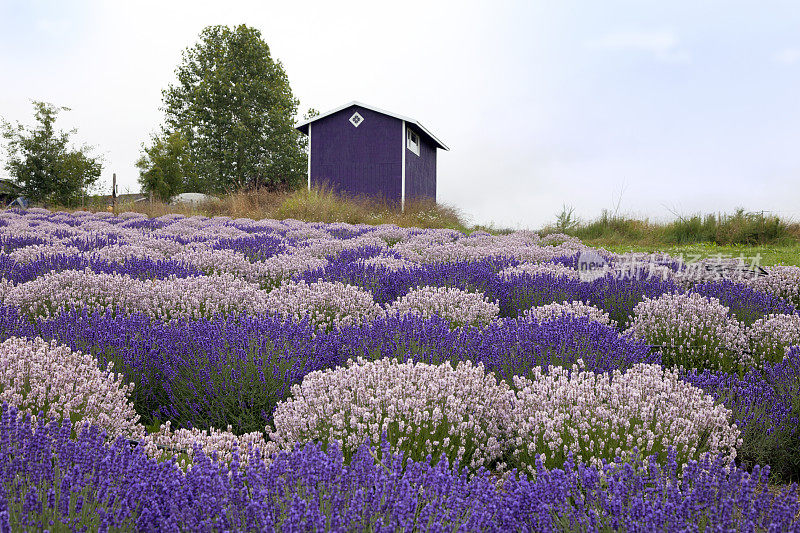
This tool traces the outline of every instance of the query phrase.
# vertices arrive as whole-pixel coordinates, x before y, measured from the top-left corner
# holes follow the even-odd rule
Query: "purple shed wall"
[[[406,205],[412,204],[415,199],[427,198],[436,201],[436,147],[428,137],[412,126],[407,124],[407,127],[419,135],[420,141],[420,155],[418,156],[404,145],[406,159],[405,163],[406,169]]]
[[[400,149],[402,121],[355,105],[311,123],[311,186],[327,182],[337,193],[383,197],[390,201],[399,202],[401,194],[402,153]],[[356,110],[364,119],[357,128],[349,120]]]

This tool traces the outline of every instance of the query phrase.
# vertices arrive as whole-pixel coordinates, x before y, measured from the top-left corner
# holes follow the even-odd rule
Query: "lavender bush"
[[[6,335],[52,338],[76,350],[91,352],[103,366],[109,362],[131,382],[137,384],[129,394],[135,408],[147,425],[168,420],[177,428],[223,428],[232,424],[237,432],[262,431],[278,401],[288,398],[289,389],[311,371],[333,367],[359,357],[372,360],[388,357],[434,364],[465,361],[479,362],[509,384],[514,375],[527,375],[534,367],[555,365],[570,366],[582,358],[589,369],[599,372],[628,368],[637,363],[659,363],[660,355],[642,342],[619,334],[612,328],[586,318],[568,316],[543,323],[509,319],[483,328],[450,329],[450,323],[438,317],[426,319],[412,315],[384,318],[323,333],[306,321],[296,322],[270,316],[228,315],[205,319],[164,323],[143,315],[124,316],[110,312],[98,313],[85,309],[30,323],[12,309],[0,307],[0,330]]]
[[[582,317],[587,317],[593,320],[606,325],[611,325],[611,319],[607,313],[595,307],[579,301],[555,303],[530,308],[523,313],[523,318],[543,322],[567,316]]]
[[[747,330],[748,349],[753,355],[757,364],[763,364],[764,362],[777,363],[784,359],[787,349],[796,345],[800,345],[800,315],[796,314],[787,315],[783,314],[769,315],[755,321]]]
[[[387,313],[392,314],[413,314],[426,318],[438,316],[450,322],[452,328],[466,326],[481,326],[489,324],[499,313],[499,307],[497,303],[489,301],[483,294],[463,291],[455,288],[424,286],[411,291],[387,307]]]
[[[113,373],[113,364],[109,363],[103,372],[92,355],[73,351],[66,347],[37,338],[30,340],[11,337],[0,345],[0,401],[36,417],[66,419],[75,422],[83,421],[97,425],[113,436],[123,435],[137,437],[142,434],[143,428],[137,424],[139,417],[128,400],[127,394],[133,388],[133,384],[124,383],[120,375]]]
[[[141,280],[149,279],[182,278],[203,275],[200,271],[174,260],[142,258],[136,257],[130,258],[122,262],[117,262],[85,257],[81,255],[56,254],[47,256],[40,256],[33,260],[26,262],[17,262],[7,255],[0,255],[0,278],[10,281],[15,285],[33,280],[46,274],[68,270],[84,270],[88,269],[96,273],[118,274]]]
[[[370,293],[358,287],[337,282],[319,281],[308,285],[305,281],[285,283],[270,292],[265,299],[265,308],[279,315],[299,321],[306,318],[314,325],[328,330],[373,319],[383,315],[385,311],[375,303]]]
[[[733,411],[733,421],[742,429],[743,442],[739,449],[739,457],[742,462],[750,466],[758,464],[770,464],[776,482],[800,481],[800,395],[800,348],[794,348],[787,351],[786,357],[778,363],[764,363],[763,367],[749,370],[743,376],[717,371],[687,371],[682,375],[682,379],[701,388]]]
[[[270,308],[266,291],[262,291],[257,285],[235,278],[231,274],[141,281],[121,274],[99,274],[88,271],[66,271],[45,275],[29,282],[14,286],[4,286],[0,298],[5,305],[14,306],[33,317],[40,316],[49,317],[71,309],[86,307],[98,309],[114,309],[126,313],[142,313],[164,320],[201,317],[233,312],[266,313]]]
[[[530,376],[533,370],[541,367],[546,370],[552,365],[569,368],[580,360],[584,360],[587,370],[600,373],[617,369],[624,370],[638,363],[660,363],[661,354],[652,350],[643,342],[621,334],[612,328],[586,317],[575,317],[570,315],[540,323],[521,320],[508,319],[502,323],[492,324],[480,333],[473,331],[464,333],[464,344],[474,360],[483,362],[487,369],[496,373],[498,377],[511,384],[514,376]]]
[[[514,275],[527,274],[533,276],[541,274],[560,276],[571,278],[578,279],[579,275],[578,271],[562,264],[553,262],[533,263],[524,262],[516,266],[508,267],[499,272],[499,276],[505,279],[509,279]]]
[[[308,374],[300,385],[293,386],[291,397],[277,406],[274,415],[274,430],[269,437],[282,448],[289,449],[294,443],[313,441],[341,443],[345,457],[349,459],[367,437],[377,442],[385,435],[394,452],[403,452],[408,459],[421,460],[429,455],[436,459],[442,456],[469,467],[474,473],[479,467],[496,468],[503,451],[503,433],[508,424],[512,404],[511,393],[507,386],[486,373],[481,365],[475,366],[468,362],[459,363],[455,368],[447,364],[435,365],[382,359],[372,362],[361,360],[333,370],[318,371]]]
[[[745,335],[739,323],[728,315],[729,309],[721,304],[716,298],[708,298],[695,293],[664,295],[656,299],[647,298],[634,308],[635,317],[628,333],[660,348],[664,365],[679,365],[689,368],[736,370],[755,364],[752,357],[745,353]]]
[[[767,489],[769,469],[756,467],[751,472],[731,466],[725,459],[708,456],[683,468],[671,457],[664,466],[653,457],[643,459],[636,455],[630,462],[621,465],[614,463],[593,469],[568,457],[563,469],[548,470],[539,462],[534,482],[525,479],[505,485],[512,502],[525,502],[513,509],[526,531],[696,531],[794,531],[798,529],[798,513],[800,505],[796,486],[785,488],[776,494]]]
[[[531,379],[514,377],[515,400],[509,434],[512,465],[533,474],[538,459],[548,467],[560,467],[570,454],[597,467],[605,461],[629,460],[638,450],[647,455],[655,455],[664,464],[671,449],[675,450],[677,461],[683,465],[708,453],[714,456],[723,453],[730,462],[736,457],[736,447],[740,444],[738,428],[730,423],[730,410],[718,404],[696,387],[680,380],[677,371],[664,370],[661,366],[639,364],[623,373],[617,370],[606,375],[585,371],[581,361],[570,370],[556,366],[545,375],[539,367],[533,370]]]
[[[745,282],[754,289],[768,293],[791,302],[795,307],[800,309],[800,267],[792,266],[777,265],[768,268],[768,275],[750,278]]]
[[[729,308],[729,314],[748,326],[767,315],[776,314],[791,314],[796,312],[795,307],[785,300],[767,293],[755,290],[745,285],[728,280],[699,283],[694,286],[692,291],[710,298],[716,298],[725,306]]]
[[[86,427],[72,440],[70,423],[45,425],[43,419],[34,427],[11,408],[3,407],[0,427],[0,527],[4,530],[69,528],[94,530],[131,529],[145,531],[225,530],[229,531],[276,530],[388,531],[426,529],[468,531],[556,531],[616,529],[692,531],[699,523],[716,530],[752,531],[797,529],[800,504],[796,488],[766,491],[768,468],[755,468],[751,473],[710,457],[681,469],[672,457],[664,467],[652,458],[634,457],[630,463],[593,468],[568,458],[562,469],[547,469],[539,462],[534,477],[509,475],[498,488],[498,479],[481,472],[471,477],[458,467],[440,459],[434,466],[395,455],[385,444],[377,449],[363,444],[348,463],[336,445],[324,452],[318,445],[307,445],[277,456],[268,465],[256,457],[243,470],[238,463],[239,451],[229,466],[198,451],[193,466],[186,474],[171,461],[158,463],[122,439],[109,446],[102,433]]]
[[[681,291],[673,280],[665,280],[657,276],[620,277],[613,275],[608,275],[585,284],[584,297],[573,298],[585,302],[606,312],[621,331],[629,326],[634,317],[634,308],[645,299],[655,299],[667,293],[677,293]]]

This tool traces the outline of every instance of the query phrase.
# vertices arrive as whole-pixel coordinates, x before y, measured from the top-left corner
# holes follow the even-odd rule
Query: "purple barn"
[[[335,192],[355,196],[380,197],[388,201],[399,203],[402,208],[415,199],[428,198],[436,201],[436,148],[450,149],[416,120],[354,101],[317,116],[298,125],[297,129],[309,137],[309,150],[308,186],[329,184]]]

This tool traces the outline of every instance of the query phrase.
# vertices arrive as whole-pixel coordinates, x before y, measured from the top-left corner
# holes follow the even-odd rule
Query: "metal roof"
[[[308,132],[308,124],[326,117],[353,106],[357,106],[401,120],[414,125],[418,128],[441,148],[449,151],[449,148],[440,140],[415,119],[394,113],[369,105],[356,101],[355,100],[309,119],[302,122],[295,127],[306,135]]]
[[[0,194],[11,195],[17,195],[22,193],[22,187],[10,179],[4,178],[0,178]]]

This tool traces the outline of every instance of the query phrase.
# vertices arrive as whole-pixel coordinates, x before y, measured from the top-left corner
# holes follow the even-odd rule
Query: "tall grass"
[[[395,224],[402,227],[449,228],[461,231],[484,230],[494,234],[510,234],[513,229],[482,225],[469,226],[466,216],[455,207],[426,200],[413,202],[402,212],[398,205],[378,199],[337,194],[331,187],[324,185],[309,189],[304,188],[291,191],[254,190],[232,192],[210,203],[173,205],[156,201],[122,202],[117,205],[117,212],[133,211],[155,216],[173,213],[258,219],[266,218],[281,219],[292,218],[309,222],[344,222],[354,224]],[[800,241],[800,224],[761,212],[748,212],[739,208],[732,214],[697,214],[667,222],[656,222],[604,210],[598,218],[583,222],[575,216],[572,208],[564,206],[554,222],[540,230],[542,234],[563,233],[577,237],[588,244],[606,246],[629,245],[652,246],[672,246],[702,243],[726,246],[735,245],[798,245]],[[88,210],[106,210],[108,200],[98,197],[89,199]]]
[[[738,209],[732,214],[697,214],[686,217],[680,217],[671,222],[659,223],[603,211],[599,218],[586,222],[573,222],[572,213],[565,207],[554,223],[544,227],[544,233],[560,232],[575,236],[585,241],[613,244],[662,244],[675,245],[695,243],[710,243],[720,245],[743,245],[792,244],[800,240],[800,225],[763,212],[747,212],[743,209]],[[565,224],[565,219],[571,223]]]
[[[271,191],[266,189],[234,192],[223,196],[216,201],[199,204],[182,204],[172,205],[157,201],[125,202],[117,204],[117,213],[129,211],[138,212],[153,217],[176,212],[184,215],[225,216],[241,218],[261,219],[265,218],[280,219],[292,218],[309,222],[343,222],[353,224],[361,223],[374,225],[393,224],[404,227],[437,228],[450,228],[465,232],[469,229],[463,215],[454,207],[427,200],[414,201],[402,211],[396,204],[377,199],[339,195],[326,185],[309,189],[304,188],[291,191]],[[89,209],[102,210],[106,205],[100,204],[95,206],[90,205]]]

